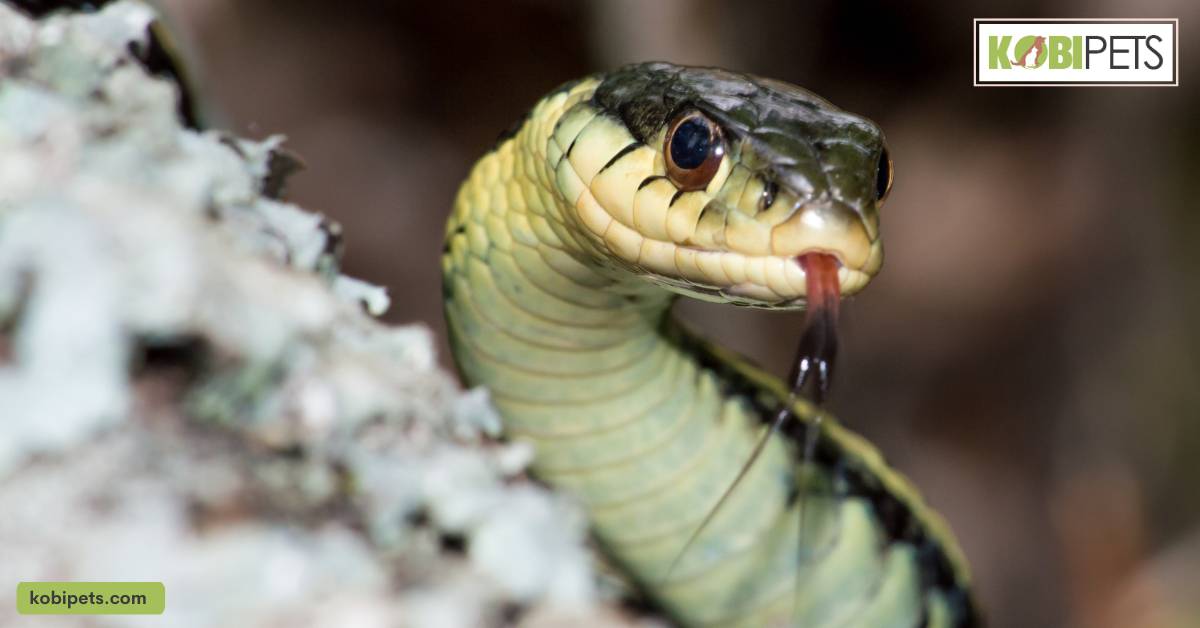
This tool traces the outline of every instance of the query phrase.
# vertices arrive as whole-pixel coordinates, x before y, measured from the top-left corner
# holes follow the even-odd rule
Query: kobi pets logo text
[[[975,60],[974,85],[1178,85],[1178,18],[1166,19],[1111,20],[1107,19],[978,19],[974,20]]]

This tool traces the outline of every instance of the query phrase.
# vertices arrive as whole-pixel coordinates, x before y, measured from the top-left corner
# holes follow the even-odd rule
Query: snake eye
[[[877,165],[876,180],[876,195],[878,204],[882,204],[890,191],[893,181],[894,176],[892,160],[886,146],[881,151]]]
[[[725,152],[724,141],[719,127],[701,113],[693,111],[685,113],[675,119],[670,126],[666,135],[664,150],[668,176],[681,190],[688,191],[704,189],[717,173]]]

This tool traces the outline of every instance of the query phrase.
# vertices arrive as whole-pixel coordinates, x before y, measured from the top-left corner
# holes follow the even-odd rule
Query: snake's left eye
[[[876,195],[878,204],[882,204],[888,195],[892,186],[894,175],[893,164],[886,146],[881,151],[877,164],[876,181]]]
[[[668,177],[682,190],[688,191],[704,189],[717,173],[725,152],[724,140],[719,126],[699,112],[691,111],[681,115],[672,122],[666,134],[664,149]]]

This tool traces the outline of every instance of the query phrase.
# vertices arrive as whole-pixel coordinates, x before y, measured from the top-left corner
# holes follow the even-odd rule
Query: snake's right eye
[[[681,190],[688,191],[704,189],[717,173],[725,152],[724,140],[719,126],[699,112],[691,111],[681,115],[672,122],[666,134],[664,152],[668,176]]]

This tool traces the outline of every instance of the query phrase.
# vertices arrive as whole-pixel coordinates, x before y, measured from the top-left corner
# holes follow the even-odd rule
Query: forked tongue
[[[793,395],[801,395],[807,383],[812,380],[812,393],[810,398],[817,404],[822,404],[828,396],[838,348],[837,337],[837,322],[840,299],[840,288],[838,280],[839,262],[834,256],[822,253],[807,253],[797,258],[806,275],[807,297],[808,305],[804,328],[790,380]]]
[[[779,431],[795,410],[795,402],[810,379],[814,382],[812,400],[818,405],[822,404],[828,394],[837,347],[836,325],[840,298],[838,275],[840,264],[834,256],[820,253],[808,253],[797,258],[806,274],[808,307],[804,331],[800,341],[797,358],[790,379],[792,386],[791,393],[758,441],[736,477],[685,542],[663,576],[663,582],[667,582],[678,563],[745,477],[772,436]],[[805,429],[803,459],[806,466],[813,460],[823,414],[818,412],[808,421],[801,422]],[[800,523],[800,540],[804,538],[805,516],[801,510]],[[805,580],[797,578],[796,582],[799,587]]]

